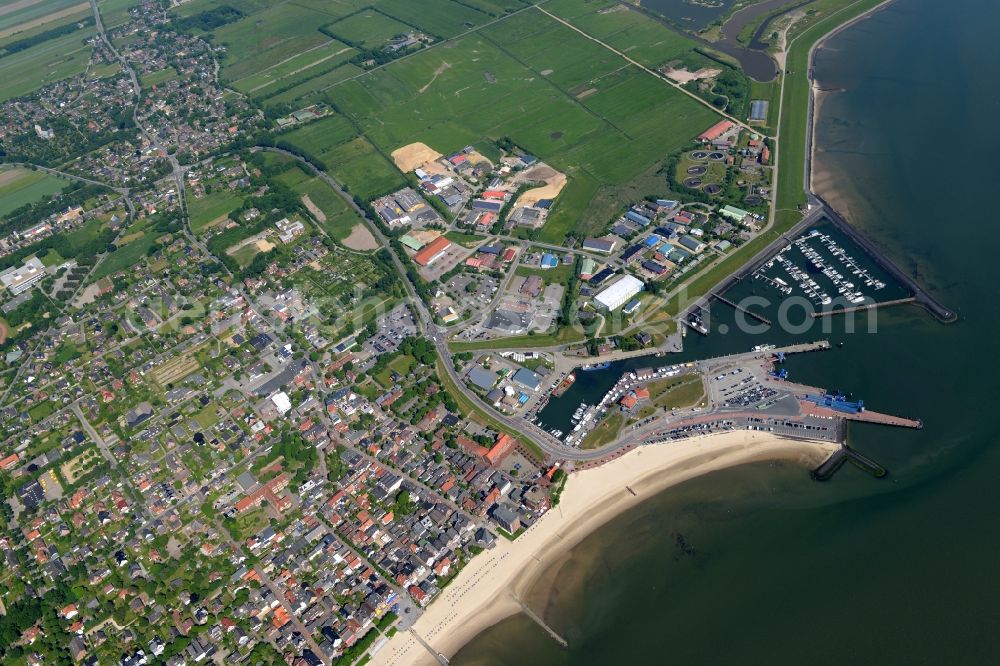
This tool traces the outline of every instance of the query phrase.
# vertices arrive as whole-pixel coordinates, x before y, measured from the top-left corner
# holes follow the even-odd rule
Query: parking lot
[[[405,338],[416,334],[417,328],[412,315],[406,305],[400,305],[377,321],[378,332],[363,344],[363,349],[375,355],[395,352]]]

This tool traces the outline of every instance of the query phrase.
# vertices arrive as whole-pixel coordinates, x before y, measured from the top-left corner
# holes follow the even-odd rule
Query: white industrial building
[[[610,312],[618,308],[643,290],[645,283],[631,275],[623,275],[621,278],[597,294],[594,298],[594,302],[601,307]]]
[[[13,295],[17,295],[25,291],[45,277],[46,273],[45,268],[41,261],[36,257],[30,257],[21,267],[12,267],[0,273],[0,282]]]

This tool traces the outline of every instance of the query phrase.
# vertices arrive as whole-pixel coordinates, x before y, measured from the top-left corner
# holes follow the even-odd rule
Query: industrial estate
[[[633,4],[611,0],[298,0],[26,0],[0,5],[0,497],[0,660],[5,664],[444,664],[476,631],[514,611],[545,622],[522,603],[485,610],[562,524],[554,509],[568,496],[597,513],[605,499],[574,479],[631,463],[640,452],[664,451],[663,476],[684,456],[776,445],[808,453],[815,478],[827,479],[847,460],[879,477],[887,471],[846,444],[851,421],[919,429],[921,421],[872,411],[860,398],[796,382],[785,363],[796,354],[839,353],[818,330],[791,340],[775,324],[782,303],[798,298],[810,322],[862,316],[884,307],[917,303],[943,322],[955,318],[807,188],[811,110],[808,73],[812,47],[831,31],[877,6],[875,0],[814,0],[754,14],[755,48],[718,37],[733,4],[701,31]],[[689,346],[714,335],[711,312],[728,312],[764,329],[740,348],[698,357]]]

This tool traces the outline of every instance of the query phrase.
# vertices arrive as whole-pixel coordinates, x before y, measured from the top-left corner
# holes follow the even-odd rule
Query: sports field
[[[63,179],[40,172],[17,168],[5,168],[0,170],[0,218],[22,206],[41,200],[44,196],[53,195],[61,191],[68,183]]]

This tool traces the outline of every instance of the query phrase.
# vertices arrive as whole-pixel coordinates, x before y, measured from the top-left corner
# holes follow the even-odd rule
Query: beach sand
[[[375,653],[369,663],[376,666],[436,665],[431,649],[450,658],[466,643],[483,630],[522,609],[517,599],[524,599],[539,576],[578,542],[612,518],[664,489],[706,473],[754,461],[784,459],[815,467],[835,449],[836,445],[779,438],[766,432],[734,431],[635,449],[603,465],[571,474],[558,507],[551,510],[514,542],[499,538],[496,547],[475,557],[420,617],[410,631],[399,632]]]

